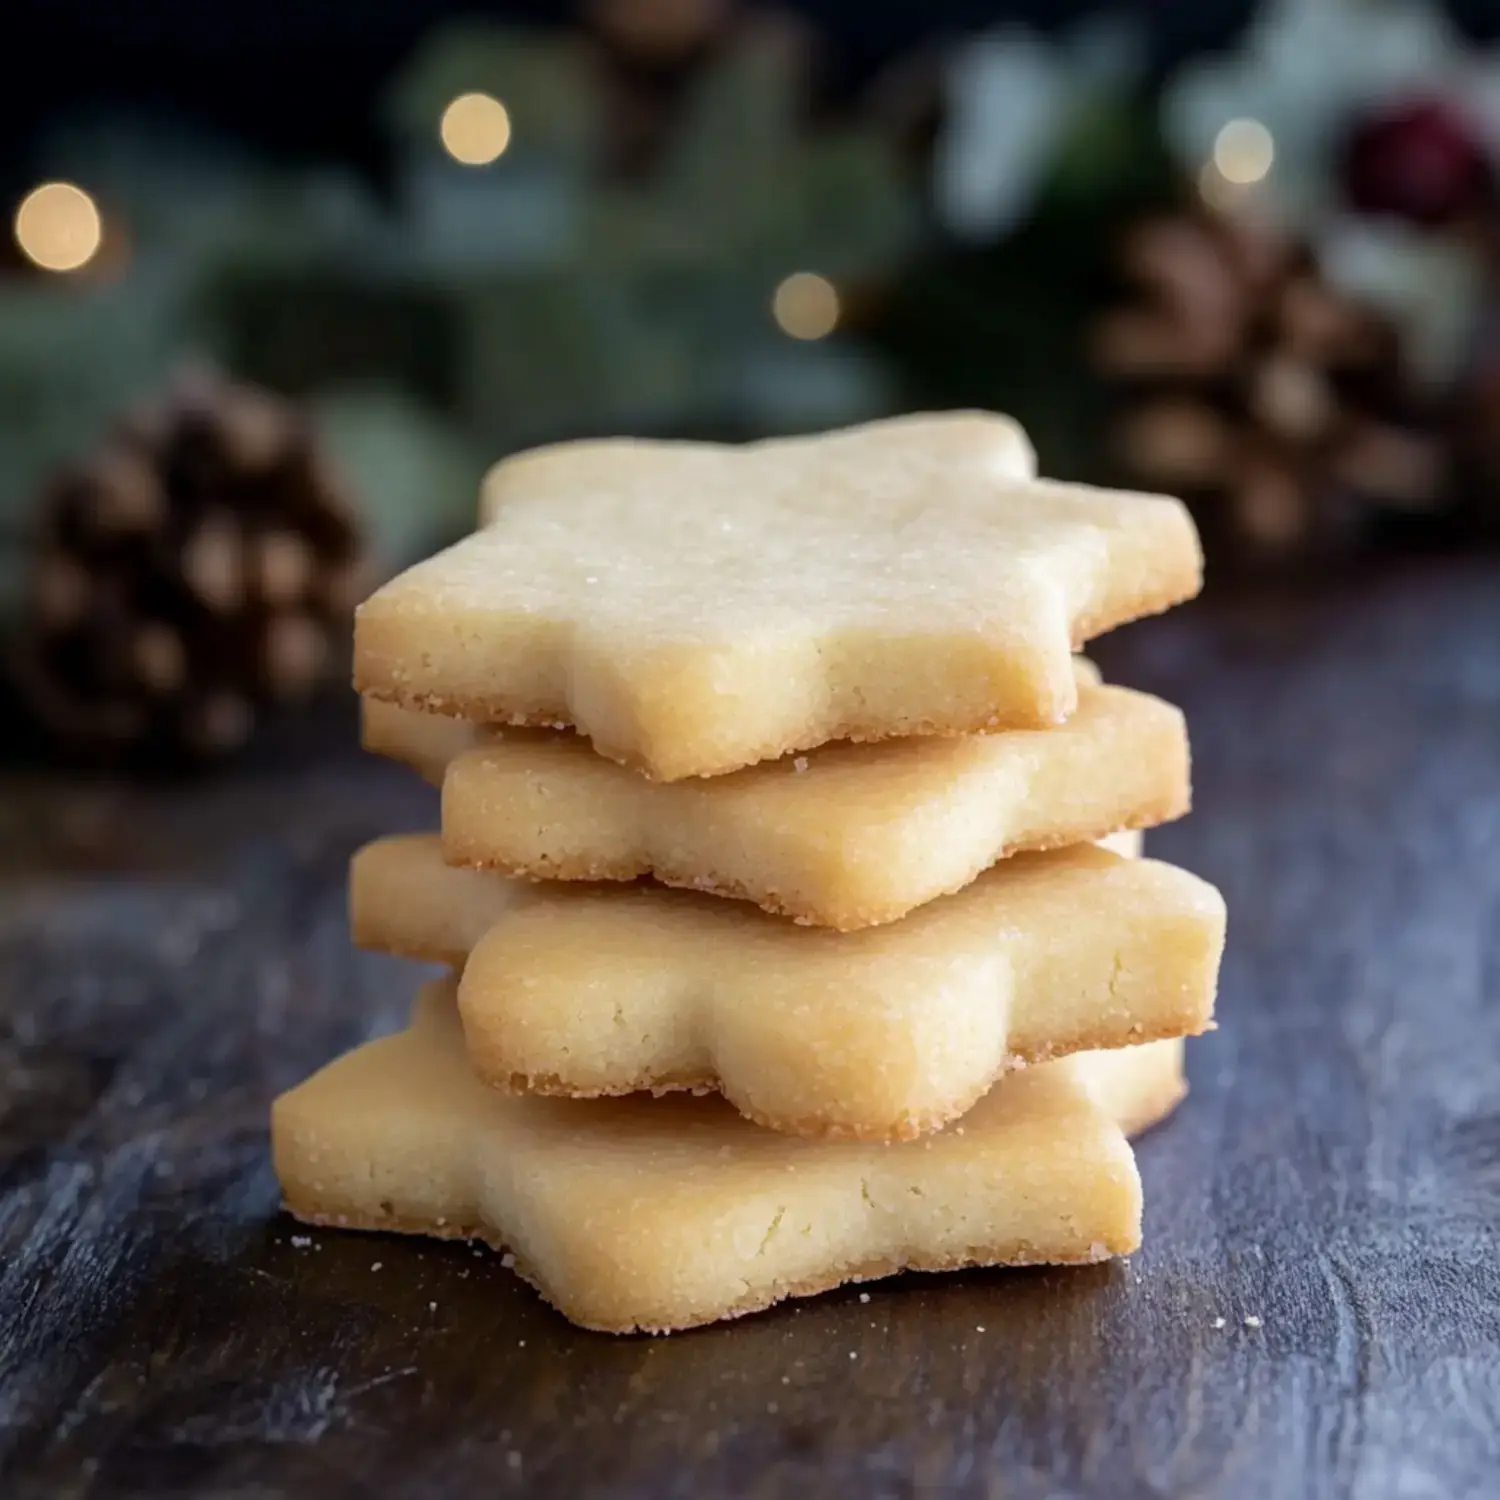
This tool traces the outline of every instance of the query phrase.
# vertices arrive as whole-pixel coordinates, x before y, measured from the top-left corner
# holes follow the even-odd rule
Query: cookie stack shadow
[[[1109,684],[1069,650],[1103,629],[1186,598],[1198,588],[1198,542],[1176,502],[1037,481],[1025,437],[1002,417],[954,413],[742,448],[619,441],[565,445],[509,460],[482,530],[380,590],[361,610],[355,644],[366,748],[407,763],[442,788],[441,832],[377,840],[352,860],[349,909],[357,945],[450,966],[421,993],[407,1031],[362,1046],[276,1101],[272,1147],[288,1210],[311,1223],[487,1240],[571,1320],[608,1331],[679,1329],[905,1269],[1102,1261],[1140,1244],[1141,1186],[1129,1138],[1167,1115],[1185,1092],[1182,1039],[1211,1027],[1226,913],[1217,890],[1184,870],[1139,857],[1139,831],[1185,814],[1190,801],[1188,735],[1178,709]]]

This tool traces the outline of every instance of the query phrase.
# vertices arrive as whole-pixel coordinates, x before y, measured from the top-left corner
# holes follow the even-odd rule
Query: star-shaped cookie
[[[272,1111],[272,1153],[288,1210],[311,1223],[486,1240],[513,1253],[516,1270],[576,1324],[611,1332],[666,1331],[749,1313],[781,1300],[905,1270],[1096,1261],[1132,1252],[1139,1243],[1142,1190],[1127,1136],[1167,1114],[1183,1093],[1180,1041],[1077,1056],[1009,1078],[943,1134],[899,1145],[807,1141],[762,1130],[713,1097],[576,1101],[508,1097],[483,1087],[468,1070],[449,985],[427,991],[408,1031],[364,1045],[277,1100]]]
[[[933,902],[899,923],[848,935],[797,927],[744,906],[648,885],[595,887],[534,884],[444,865],[436,839],[419,835],[383,839],[360,850],[350,865],[350,915],[357,945],[464,966],[458,997],[472,1065],[479,1078],[504,1089],[580,1097],[643,1090],[716,1089],[758,1124],[801,1135],[903,1140],[935,1129],[963,1114],[1005,1071],[1062,1055],[1202,1032],[1211,1024],[1225,925],[1224,901],[1208,882],[1161,862],[1128,860],[1089,845],[1006,860],[960,892]]]
[[[602,753],[663,780],[714,775],[837,739],[866,740],[1059,723],[1076,705],[1071,648],[1102,630],[1190,597],[1200,585],[1200,555],[1194,526],[1177,500],[1030,479],[1010,422],[981,413],[906,418],[821,436],[748,445],[592,444],[521,456],[492,481],[493,517],[485,528],[388,583],[361,607],[356,620],[355,681],[359,690],[394,702],[485,722],[576,726]]]
[[[648,874],[663,883],[747,900],[804,924],[850,930],[893,921],[928,901],[961,888],[989,865],[1016,852],[1065,846],[1165,822],[1188,811],[1190,749],[1179,710],[1146,694],[1081,681],[1078,708],[1065,724],[1049,730],[1011,730],[982,735],[912,737],[869,745],[834,744],[715,778],[656,784],[592,752],[587,741],[569,732],[507,729],[475,732],[463,722],[366,699],[363,742],[442,781],[445,855],[451,862],[540,879],[624,881]]]

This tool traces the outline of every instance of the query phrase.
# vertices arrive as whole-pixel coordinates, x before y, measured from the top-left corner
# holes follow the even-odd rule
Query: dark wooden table
[[[1221,884],[1232,912],[1218,1032],[1192,1050],[1192,1099],[1139,1148],[1148,1201],[1146,1247],[1125,1266],[905,1279],[681,1336],[617,1339],[571,1329],[484,1252],[300,1229],[279,1216],[264,1130],[268,1099],[340,1048],[399,1021],[417,970],[350,952],[343,926],[343,863],[360,840],[433,818],[433,798],[396,770],[357,759],[330,733],[212,782],[151,791],[13,777],[0,798],[0,1481],[4,1495],[827,1497],[1133,1495],[1440,1497],[1500,1494],[1500,567],[1447,563],[1345,588],[1315,604],[1200,605],[1123,633],[1099,653],[1110,672],[1182,702],[1194,728],[1199,811],[1152,846]]]

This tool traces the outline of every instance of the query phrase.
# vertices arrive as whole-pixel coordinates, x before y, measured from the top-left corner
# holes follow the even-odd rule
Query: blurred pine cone
[[[1113,455],[1134,482],[1180,493],[1195,507],[1209,548],[1232,563],[1265,564],[1327,556],[1362,541],[1374,510],[1433,510],[1447,492],[1447,448],[1427,423],[1395,326],[1327,281],[1310,247],[1237,217],[1202,209],[1142,222],[1126,238],[1123,268],[1131,299],[1099,321],[1093,341],[1094,365],[1118,391],[1118,415],[1109,440]]]
[[[349,501],[319,454],[311,429],[292,405],[262,390],[200,371],[182,378],[163,401],[120,422],[90,457],[55,477],[43,499],[39,542],[22,630],[18,678],[23,696],[58,747],[75,756],[107,761],[201,760],[236,751],[270,708],[310,695],[335,661],[362,581],[360,536]]]

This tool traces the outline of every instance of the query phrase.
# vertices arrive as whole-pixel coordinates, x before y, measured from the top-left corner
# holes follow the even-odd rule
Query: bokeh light
[[[512,134],[509,113],[499,100],[486,93],[470,92],[458,96],[447,105],[441,117],[439,132],[443,146],[454,159],[465,165],[480,166],[493,162],[507,149]]]
[[[103,228],[100,213],[92,198],[81,188],[66,182],[49,182],[36,187],[19,203],[14,222],[15,239],[23,254],[41,269],[62,273],[75,271],[90,263],[102,244]]]
[[[1266,126],[1255,119],[1241,118],[1229,121],[1219,131],[1215,140],[1212,157],[1214,167],[1227,182],[1242,186],[1260,182],[1270,172],[1275,156],[1274,140]]]
[[[801,340],[817,340],[825,337],[836,328],[840,313],[840,305],[837,290],[827,278],[812,272],[797,272],[788,276],[778,284],[772,299],[772,313],[779,327],[790,337]]]

